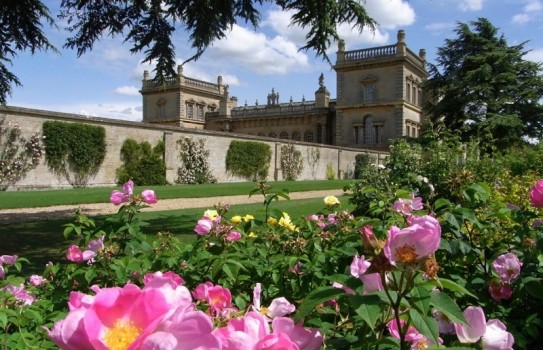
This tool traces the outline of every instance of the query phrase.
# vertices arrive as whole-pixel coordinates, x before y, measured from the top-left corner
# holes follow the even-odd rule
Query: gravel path
[[[119,207],[113,205],[109,203],[94,203],[92,204],[82,204],[78,206],[66,205],[34,208],[6,209],[0,210],[0,223],[4,224],[49,219],[54,219],[66,217],[72,217],[76,209],[80,208],[82,213],[89,216],[106,215],[117,213]],[[260,195],[255,195],[250,197],[247,195],[239,195],[237,196],[209,197],[205,198],[186,198],[159,200],[157,204],[143,210],[146,211],[157,211],[181,209],[192,208],[212,208],[217,204],[230,204],[230,205],[262,202],[264,198]],[[334,195],[339,198],[344,195],[341,190],[324,190],[319,191],[293,192],[289,194],[291,200],[301,199],[320,198],[330,195]]]

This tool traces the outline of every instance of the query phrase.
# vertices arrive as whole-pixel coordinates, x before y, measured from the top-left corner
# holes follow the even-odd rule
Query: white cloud
[[[208,58],[214,61],[219,59],[223,62],[227,62],[231,65],[239,65],[256,73],[263,74],[285,74],[294,70],[298,71],[308,66],[308,58],[304,53],[300,52],[294,43],[281,36],[276,36],[272,38],[268,38],[264,33],[258,33],[245,28],[238,25],[234,25],[232,31],[227,34],[226,38],[215,42],[208,50],[206,54]]]
[[[120,95],[135,96],[140,96],[139,90],[137,87],[133,86],[128,86],[124,85],[126,86],[121,86],[116,88],[114,91],[115,93]]]
[[[528,0],[523,8],[521,13],[515,14],[512,18],[511,22],[515,24],[523,24],[534,21],[539,18],[543,15],[543,2],[540,0]]]
[[[456,24],[452,22],[435,22],[437,23],[432,23],[425,26],[424,28],[428,31],[433,35],[437,35],[442,33],[445,31],[449,31],[455,28]]]
[[[142,112],[141,101],[135,101],[133,102],[105,103],[86,102],[84,103],[60,104],[40,104],[38,105],[30,103],[17,103],[17,106],[35,109],[60,112],[81,115],[79,116],[94,117],[132,121],[142,121]]]
[[[540,49],[534,49],[526,54],[524,57],[524,59],[538,63],[541,62],[543,62],[543,48],[538,48]]]
[[[374,18],[378,22],[380,27],[384,29],[395,29],[403,26],[412,25],[415,21],[415,11],[409,3],[403,0],[390,0],[386,1],[380,0],[367,0],[364,5],[370,17]]]
[[[461,0],[458,5],[458,8],[462,11],[466,12],[473,11],[478,11],[482,9],[484,0]]]

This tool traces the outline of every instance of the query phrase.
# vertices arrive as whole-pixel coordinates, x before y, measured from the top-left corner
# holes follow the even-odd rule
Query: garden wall
[[[129,138],[139,142],[147,141],[154,146],[161,140],[165,141],[165,153],[164,157],[167,169],[166,177],[169,183],[174,183],[177,177],[177,170],[180,164],[176,142],[183,137],[189,137],[195,140],[203,138],[210,153],[209,162],[211,172],[219,182],[238,182],[246,180],[226,173],[225,164],[226,153],[232,140],[247,140],[264,142],[271,146],[272,152],[268,181],[283,180],[280,159],[281,146],[288,143],[294,144],[303,156],[303,170],[298,180],[321,180],[327,178],[327,167],[332,167],[336,178],[351,178],[354,171],[355,156],[360,153],[369,153],[375,156],[376,164],[383,164],[387,153],[368,150],[338,147],[288,140],[281,140],[240,134],[181,128],[102,118],[87,117],[79,115],[7,106],[0,106],[0,116],[5,116],[7,121],[18,124],[27,136],[37,131],[41,132],[43,122],[51,120],[70,122],[79,122],[103,126],[106,130],[107,155],[99,171],[89,182],[87,186],[114,186],[116,182],[116,169],[122,165],[120,150],[124,141]],[[42,159],[37,168],[29,172],[26,177],[8,189],[8,190],[71,187],[65,179],[59,178],[50,171]],[[316,161],[315,154],[320,154]]]

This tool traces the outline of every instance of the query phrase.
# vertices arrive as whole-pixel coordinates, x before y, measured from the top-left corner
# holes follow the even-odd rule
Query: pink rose
[[[207,301],[210,307],[216,314],[220,314],[222,310],[226,309],[231,308],[232,304],[232,298],[230,290],[221,286],[218,285],[208,288],[207,293]]]
[[[475,343],[485,334],[486,330],[486,318],[483,309],[480,307],[476,307],[470,306],[465,309],[463,313],[466,320],[466,324],[454,323],[455,330],[458,338],[461,343]]]
[[[363,282],[364,286],[363,295],[371,294],[376,292],[383,291],[384,289],[381,276],[379,273],[373,273],[369,274],[365,274],[361,276],[360,275],[360,280]]]
[[[513,280],[519,277],[522,264],[514,253],[508,253],[499,256],[491,265],[499,276],[502,282],[509,283]]]
[[[46,283],[47,281],[42,276],[36,275],[31,275],[29,278],[29,283],[34,286],[40,286]]]
[[[210,232],[214,225],[214,222],[210,219],[204,217],[198,221],[196,226],[194,230],[198,235],[206,235]]]
[[[393,207],[396,211],[405,215],[411,215],[411,214],[413,210],[419,210],[423,209],[422,198],[420,197],[415,197],[415,193],[411,193],[411,198],[409,199],[405,199],[401,198],[396,201],[393,205]]]
[[[487,322],[486,327],[485,333],[482,338],[483,349],[494,350],[513,350],[514,338],[511,333],[507,332],[504,324],[500,321],[496,319],[492,319]]]
[[[439,247],[441,239],[441,228],[439,223],[433,216],[426,215],[411,219],[412,224],[404,229],[400,229],[394,226],[389,231],[389,236],[384,248],[384,254],[394,266],[397,262],[409,264],[424,258],[434,253]]]
[[[237,240],[241,239],[241,233],[240,233],[236,231],[230,231],[226,237],[226,240],[229,241],[239,241]]]
[[[489,287],[488,288],[489,292],[494,300],[498,302],[502,300],[507,300],[511,298],[512,294],[512,289],[510,285],[508,284],[502,283],[496,284],[498,283],[490,283]]]
[[[23,284],[20,284],[19,288],[13,285],[9,284],[4,287],[5,288],[0,289],[0,290],[4,290],[8,292],[14,296],[18,302],[20,302],[24,305],[31,305],[36,299],[35,297],[31,296],[25,288]]]
[[[154,191],[152,190],[147,189],[147,190],[142,191],[141,195],[143,199],[146,204],[156,204],[157,202],[157,198]]]
[[[353,260],[350,266],[350,272],[352,276],[359,278],[361,277],[371,265],[371,263],[367,261],[366,261],[364,256],[359,257],[357,254],[353,259]]]
[[[0,279],[3,279],[5,276],[5,271],[2,265],[0,265]]]
[[[82,251],[79,247],[75,245],[71,245],[68,249],[66,257],[70,261],[78,263],[80,262],[87,261],[93,259],[96,255],[96,253],[90,250]]]
[[[16,255],[3,255],[1,256],[0,257],[0,265],[4,264],[9,266],[10,265],[14,265],[16,262],[18,258],[18,256]]]
[[[121,192],[117,190],[112,191],[111,195],[110,196],[110,202],[115,205],[119,205],[126,202],[130,201],[130,197],[131,197],[133,192],[134,184],[131,180],[130,180],[123,185],[123,191]]]
[[[537,208],[539,208],[543,207],[543,179],[539,179],[533,187],[530,192],[530,200],[533,206]]]

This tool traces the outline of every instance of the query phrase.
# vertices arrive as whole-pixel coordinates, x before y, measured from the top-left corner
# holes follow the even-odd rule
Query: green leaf
[[[543,299],[543,285],[541,280],[537,280],[533,279],[535,280],[524,281],[524,286],[527,292],[532,296],[539,299]]]
[[[442,198],[440,198],[436,200],[434,204],[434,210],[437,211],[441,209],[449,208],[453,205],[451,203],[448,199]]]
[[[478,299],[475,295],[470,292],[464,287],[460,285],[453,281],[447,279],[441,278],[436,279],[438,280],[430,280],[426,282],[429,283],[429,284],[458,293],[462,295],[467,295],[476,299]]]
[[[233,283],[237,280],[236,279],[232,271],[228,265],[229,264],[224,263],[222,266],[222,269],[225,274],[231,279]]]
[[[370,295],[366,296],[351,296],[351,305],[355,308],[355,312],[365,321],[372,330],[375,330],[375,326],[380,317],[381,307],[384,304],[378,296]]]
[[[420,286],[417,286],[411,290],[410,294],[411,294],[410,304],[423,314],[427,314],[428,312],[430,301],[430,295],[429,291],[425,288]]]
[[[444,314],[447,318],[453,322],[458,323],[465,323],[466,321],[463,314],[461,310],[452,298],[451,298],[446,294],[442,292],[430,292],[431,301],[432,305],[438,310]]]
[[[297,312],[294,317],[295,323],[297,323],[308,315],[315,309],[317,305],[330,300],[340,295],[345,294],[344,290],[340,288],[330,287],[319,287],[308,294],[304,299]]]
[[[409,309],[409,315],[412,321],[414,327],[420,332],[428,338],[433,340],[435,344],[439,344],[439,340],[438,327],[437,321],[435,318],[422,315],[415,309]]]

